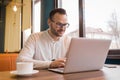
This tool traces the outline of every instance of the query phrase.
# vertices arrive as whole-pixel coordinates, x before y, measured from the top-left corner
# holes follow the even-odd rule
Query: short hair
[[[52,20],[53,16],[57,13],[67,15],[66,10],[62,8],[57,8],[53,10],[52,10],[49,15],[50,20]]]

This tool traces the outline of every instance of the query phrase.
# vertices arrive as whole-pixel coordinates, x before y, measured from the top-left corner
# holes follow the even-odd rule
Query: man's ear
[[[51,22],[50,19],[48,19],[47,23],[50,27]]]

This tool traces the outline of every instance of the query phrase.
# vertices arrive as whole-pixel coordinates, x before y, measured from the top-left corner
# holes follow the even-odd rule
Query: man
[[[34,63],[34,68],[53,68],[64,67],[65,63],[65,58],[67,51],[69,47],[70,41],[71,39],[68,37],[64,35],[62,34],[64,34],[66,29],[69,25],[67,18],[67,15],[65,10],[61,8],[57,8],[57,9],[52,10],[49,15],[48,21],[49,29],[45,31],[37,33],[31,34],[27,41],[26,42],[17,59],[18,63],[20,61],[30,62],[29,61]]]

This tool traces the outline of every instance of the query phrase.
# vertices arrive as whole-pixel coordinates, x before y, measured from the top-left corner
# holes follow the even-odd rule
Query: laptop
[[[50,69],[48,70],[62,73],[71,73],[76,72],[87,71],[100,70],[104,65],[108,52],[111,41],[111,40],[96,39],[80,38],[72,38],[71,41],[68,52],[66,56],[67,60],[66,61],[65,67],[63,68]]]

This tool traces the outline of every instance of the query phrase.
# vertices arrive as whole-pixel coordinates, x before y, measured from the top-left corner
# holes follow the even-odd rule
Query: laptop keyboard
[[[63,72],[64,70],[64,68],[56,68],[54,69],[50,69],[48,70],[59,72]]]
[[[64,70],[64,68],[63,68],[57,68],[55,69]]]

